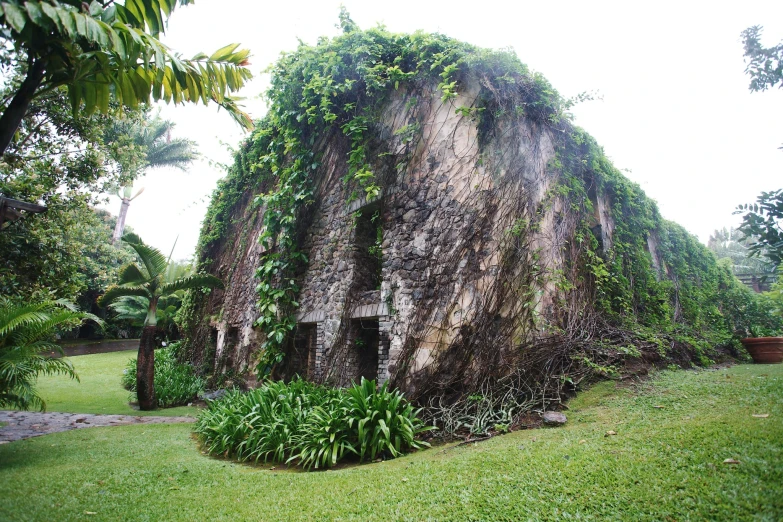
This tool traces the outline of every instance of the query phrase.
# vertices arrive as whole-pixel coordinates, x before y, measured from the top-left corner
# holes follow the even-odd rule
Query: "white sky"
[[[339,0],[268,2],[260,0],[199,0],[195,5],[177,10],[171,20],[165,43],[186,56],[213,51],[233,41],[251,50],[255,80],[243,91],[248,111],[254,119],[264,116],[265,105],[258,97],[269,79],[260,73],[284,51],[294,51],[299,39],[313,45],[320,35],[334,36],[341,2],[361,28],[383,23],[393,32],[436,31],[481,47],[514,49],[522,62],[542,74],[567,98],[583,91],[598,91],[604,100],[583,103],[574,109],[575,122],[596,138],[613,162],[658,202],[664,217],[678,222],[705,242],[714,229],[738,222],[732,211],[737,204],[752,201],[761,191],[783,188],[783,153],[783,90],[749,93],[739,32],[752,25],[763,25],[766,46],[783,40],[783,1],[648,2],[516,1],[483,0],[478,2],[417,0],[377,1]],[[211,193],[223,173],[201,160],[186,172],[157,170],[135,183],[146,190],[130,207],[127,222],[149,243],[167,252],[178,235],[175,258],[192,256]],[[197,141],[203,157],[224,162],[231,160],[225,145],[236,147],[244,135],[228,115],[211,107],[164,107],[163,116],[178,123],[174,134]],[[119,211],[119,199],[113,196],[106,208],[115,213]]]

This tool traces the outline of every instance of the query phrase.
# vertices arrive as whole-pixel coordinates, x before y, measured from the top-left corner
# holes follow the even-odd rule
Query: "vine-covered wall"
[[[201,233],[199,267],[224,279],[226,290],[191,295],[184,309],[188,357],[210,372],[282,377],[296,373],[340,385],[364,375],[387,380],[421,399],[474,390],[507,375],[552,375],[571,383],[593,372],[612,373],[627,359],[707,361],[716,348],[729,346],[752,327],[776,328],[775,319],[761,309],[753,296],[693,237],[677,225],[662,219],[654,202],[612,166],[594,140],[570,122],[569,105],[540,75],[530,72],[511,52],[482,50],[437,34],[394,35],[380,28],[361,32],[343,13],[344,34],[284,56],[273,69],[269,113],[237,153],[234,165],[215,193]]]

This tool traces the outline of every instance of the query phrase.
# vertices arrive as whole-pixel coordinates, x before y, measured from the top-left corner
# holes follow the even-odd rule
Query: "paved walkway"
[[[0,444],[42,435],[82,428],[139,424],[185,423],[194,422],[195,418],[187,417],[144,416],[120,415],[104,415],[49,412],[45,413],[21,411],[0,411],[0,423],[8,423],[0,428]]]

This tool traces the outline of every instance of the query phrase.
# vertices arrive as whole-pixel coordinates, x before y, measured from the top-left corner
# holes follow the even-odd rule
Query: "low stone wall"
[[[60,343],[65,356],[74,356],[115,352],[122,351],[137,350],[139,346],[139,339],[119,339],[115,340],[91,341]],[[59,357],[59,353],[52,351],[48,355]]]

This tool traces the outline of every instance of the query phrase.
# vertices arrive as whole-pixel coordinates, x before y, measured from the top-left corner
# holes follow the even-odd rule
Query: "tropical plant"
[[[748,249],[751,256],[764,256],[771,262],[774,267],[779,267],[783,262],[783,189],[763,193],[758,197],[756,203],[739,205],[734,213],[743,214],[741,226],[737,229],[752,241]]]
[[[183,138],[171,138],[171,132],[175,123],[156,116],[150,120],[137,121],[123,120],[114,120],[113,125],[108,130],[106,141],[111,142],[117,137],[129,137],[131,144],[138,154],[133,157],[132,161],[122,161],[122,158],[116,158],[120,168],[125,171],[124,175],[126,179],[135,179],[147,168],[171,167],[183,170],[197,157],[196,145],[193,141]],[[122,201],[116,227],[113,236],[113,243],[117,244],[124,232],[126,218],[130,202],[141,194],[144,188],[133,194],[132,185],[128,184],[120,189],[117,194]]]
[[[158,350],[154,361],[155,369],[154,380],[155,394],[158,407],[165,408],[186,404],[195,398],[197,394],[204,390],[206,383],[204,379],[196,374],[191,364],[179,362],[176,357],[176,345],[172,345],[166,348]],[[122,376],[123,387],[132,392],[136,392],[136,359],[130,359]]]
[[[142,296],[124,296],[119,298],[108,307],[116,314],[112,319],[120,321],[128,321],[133,327],[143,328],[149,306],[149,300]],[[175,315],[181,304],[181,296],[177,294],[160,297],[156,313],[157,317],[157,329],[167,341],[176,339],[178,330],[175,321]]]
[[[349,428],[355,429],[357,441],[356,450],[361,460],[375,460],[378,455],[400,456],[403,450],[408,448],[419,449],[424,445],[415,438],[422,432],[435,429],[420,422],[418,417],[422,410],[416,409],[407,401],[399,390],[389,391],[386,383],[377,389],[375,381],[362,378],[360,383],[346,390],[350,398],[348,406],[347,419]]]
[[[343,396],[333,399],[323,406],[316,406],[310,411],[306,421],[303,425],[301,431],[292,438],[293,453],[287,462],[298,460],[301,466],[307,469],[325,469],[333,466],[348,453],[356,453],[356,445],[348,418],[346,417]]]
[[[268,381],[258,388],[245,393],[235,390],[229,392],[221,399],[209,402],[207,408],[200,413],[195,429],[206,449],[212,454],[235,458],[241,461],[295,462],[306,469],[330,468],[349,454],[357,455],[362,462],[380,457],[394,458],[409,450],[427,447],[428,443],[416,439],[419,434],[435,428],[425,425],[418,417],[420,410],[415,410],[399,391],[389,391],[385,385],[377,390],[375,381],[364,380],[348,389],[329,388],[297,378],[288,383]]]
[[[142,263],[129,263],[120,270],[119,283],[108,288],[105,294],[98,299],[99,306],[104,307],[123,296],[137,296],[146,298],[149,302],[141,336],[137,361],[137,393],[140,410],[153,410],[156,406],[154,383],[154,361],[155,335],[157,327],[157,310],[160,298],[184,290],[222,287],[222,281],[211,275],[195,274],[179,278],[169,283],[164,280],[172,256],[167,259],[158,249],[147,245],[135,234],[127,234],[121,239],[135,251]]]
[[[48,352],[55,352],[62,356],[62,349],[53,341],[54,333],[58,330],[67,330],[79,325],[88,318],[100,323],[99,319],[91,314],[80,312],[70,302],[59,300],[25,304],[16,303],[6,298],[0,297],[0,407],[11,407],[21,409],[37,408],[43,411],[46,406],[45,401],[36,393],[35,382],[38,375],[62,374],[78,380],[78,377],[70,362],[65,359],[52,356]]]
[[[240,110],[231,94],[239,90],[252,75],[247,68],[249,54],[248,50],[238,50],[238,43],[225,46],[209,56],[199,53],[191,59],[184,59],[158,40],[171,13],[177,6],[191,4],[194,0],[128,0],[124,3],[74,0],[5,0],[0,2],[0,25],[6,38],[18,52],[18,67],[24,70],[25,76],[0,118],[0,156],[4,153],[32,100],[43,93],[62,87],[67,88],[72,110],[91,114],[97,110],[107,114],[112,97],[121,105],[134,108],[153,99],[177,104],[187,102],[195,103],[212,101],[224,108],[244,127],[251,128],[252,124],[248,116]]]
[[[725,259],[731,259],[732,271],[735,275],[750,274],[763,278],[774,274],[774,266],[767,260],[762,258],[749,256],[749,250],[750,240],[737,229],[725,227],[721,229],[716,229],[710,236],[707,243],[707,248],[713,252],[718,260]]]
[[[158,300],[157,313],[157,331],[168,341],[173,341],[179,339],[179,330],[176,321],[176,315],[180,308],[185,294],[185,290],[180,290],[162,297]],[[150,300],[143,296],[122,296],[108,306],[116,315],[111,318],[112,320],[127,321],[134,327],[143,328]],[[172,283],[177,280],[192,274],[192,267],[191,263],[171,261],[168,265],[163,278],[163,283]]]
[[[101,193],[131,181],[119,167],[140,155],[128,136],[115,135],[110,143],[106,138],[116,116],[72,114],[64,90],[54,90],[35,98],[16,133],[15,139],[0,160],[0,193],[13,198],[45,205],[47,212],[15,221],[4,228],[0,238],[0,295],[33,301],[57,298],[64,298],[77,302],[81,309],[94,312],[90,307],[116,276],[116,270],[135,256],[129,248],[112,248],[111,240],[116,218],[92,208],[99,201]],[[12,97],[21,81],[17,71],[5,71],[0,100]],[[141,121],[146,113],[140,111],[123,111],[123,120],[128,122]],[[0,46],[0,64],[10,59],[9,50]]]

